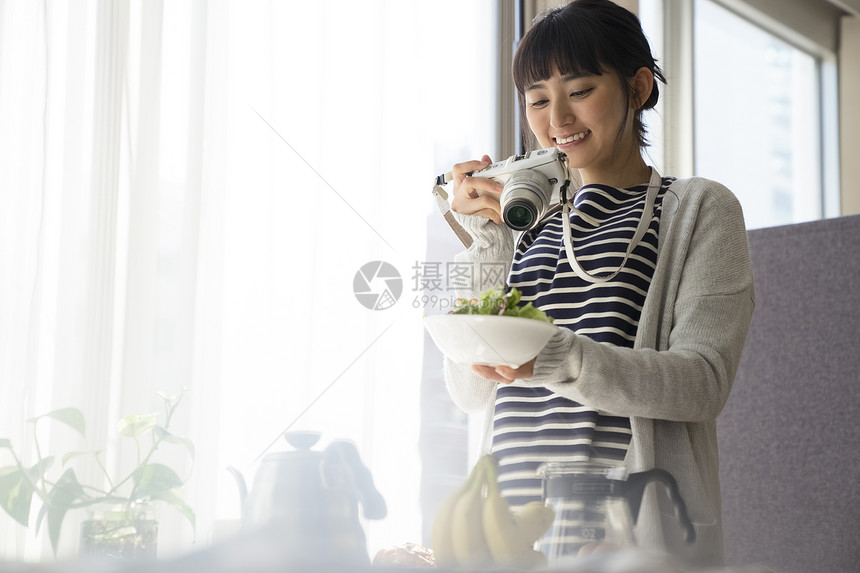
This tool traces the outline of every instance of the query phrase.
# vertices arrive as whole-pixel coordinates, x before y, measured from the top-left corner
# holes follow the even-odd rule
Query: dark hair
[[[512,68],[514,81],[518,94],[524,134],[529,141],[531,137],[525,118],[525,90],[530,86],[551,77],[557,69],[562,75],[600,75],[608,71],[617,73],[628,105],[631,96],[628,80],[642,67],[648,68],[654,74],[654,82],[650,96],[634,114],[634,132],[640,148],[648,145],[645,127],[641,119],[642,112],[655,106],[659,98],[658,79],[665,84],[665,79],[651,52],[650,46],[635,15],[610,0],[575,0],[566,5],[549,10],[540,15],[532,27],[521,39],[515,54]],[[627,118],[626,113],[620,127],[616,145],[620,140]]]

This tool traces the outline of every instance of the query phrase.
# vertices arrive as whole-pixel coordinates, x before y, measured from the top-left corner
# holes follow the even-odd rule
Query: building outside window
[[[822,132],[821,61],[711,0],[696,0],[694,8],[694,108],[695,174],[719,181],[734,191],[743,205],[748,229],[819,219],[823,216],[824,176],[822,169]]]

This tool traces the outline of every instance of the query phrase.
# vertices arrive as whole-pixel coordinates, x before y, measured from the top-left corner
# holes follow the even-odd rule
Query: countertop
[[[151,572],[170,573],[272,573],[279,572],[338,573],[425,572],[448,573],[449,570],[395,566],[371,566],[370,563],[338,562],[335,550],[314,560],[300,559],[285,553],[282,532],[275,530],[263,530],[251,534],[237,535],[216,545],[178,558],[135,562],[111,560],[79,560],[42,564],[28,564],[0,562],[0,573],[147,573]],[[624,550],[539,569],[543,573],[782,573],[761,565],[704,569],[688,569],[680,567],[667,556],[633,550]],[[501,572],[510,570],[492,569]],[[452,573],[464,573],[460,570]]]

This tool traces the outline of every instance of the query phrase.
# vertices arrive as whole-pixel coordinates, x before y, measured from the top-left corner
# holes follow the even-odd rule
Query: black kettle
[[[240,472],[234,468],[228,468],[237,480],[242,500],[242,530],[249,531],[265,529],[268,535],[275,531],[279,545],[278,549],[287,561],[305,563],[334,563],[364,565],[369,563],[365,534],[359,521],[359,504],[366,519],[383,519],[387,512],[385,501],[374,485],[371,474],[361,461],[357,448],[351,441],[334,440],[322,451],[312,450],[321,435],[317,432],[286,432],[285,437],[294,450],[267,454],[258,467],[250,493]]]

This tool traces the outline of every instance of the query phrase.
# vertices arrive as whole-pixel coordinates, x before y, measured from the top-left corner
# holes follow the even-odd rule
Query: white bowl
[[[447,314],[425,317],[424,324],[434,342],[443,354],[451,360],[461,364],[496,365],[506,365],[512,368],[516,368],[536,357],[540,351],[558,329],[556,325],[533,319],[493,315],[467,315]]]

